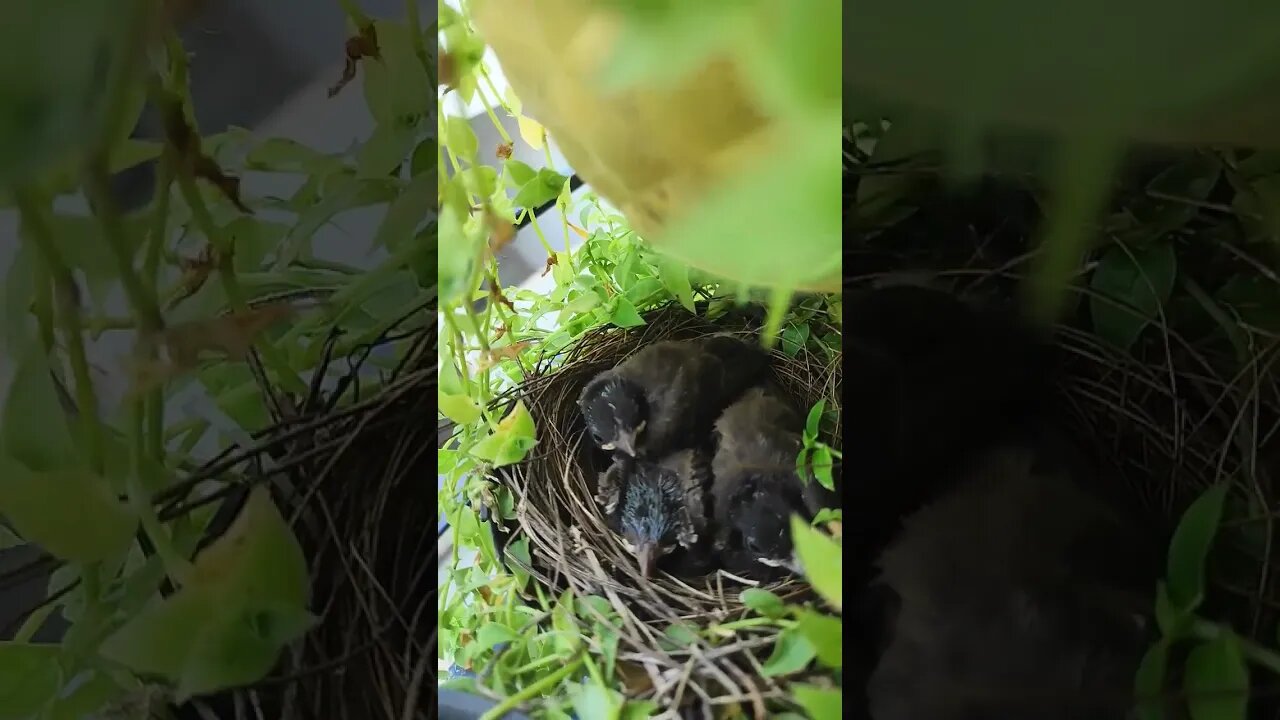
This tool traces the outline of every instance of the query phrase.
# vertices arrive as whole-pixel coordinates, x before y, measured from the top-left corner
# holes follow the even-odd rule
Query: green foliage
[[[33,544],[64,562],[49,582],[50,604],[32,614],[13,642],[0,645],[0,715],[65,720],[101,715],[143,716],[155,680],[157,701],[259,682],[285,649],[311,627],[307,566],[297,539],[264,487],[253,492],[230,529],[195,558],[191,557],[215,506],[205,505],[180,518],[160,521],[152,499],[208,458],[191,454],[203,437],[222,450],[229,443],[203,419],[164,417],[166,401],[193,385],[237,424],[239,435],[261,431],[271,420],[257,382],[242,359],[250,346],[258,351],[272,384],[300,394],[335,324],[347,333],[334,350],[340,357],[388,332],[409,308],[423,307],[436,296],[436,225],[431,216],[436,127],[429,125],[435,59],[426,52],[430,33],[401,21],[377,21],[378,48],[358,65],[375,127],[369,140],[341,153],[324,153],[287,138],[261,138],[239,128],[181,143],[181,119],[165,122],[172,134],[162,143],[126,139],[144,108],[190,116],[187,57],[171,28],[151,16],[155,3],[129,1],[107,11],[100,4],[19,2],[6,19],[6,58],[1,74],[24,68],[5,85],[0,121],[0,197],[20,210],[22,242],[4,288],[0,328],[4,353],[19,363],[0,418],[0,545]],[[321,229],[351,209],[382,206],[387,212],[370,249],[388,258],[367,274],[318,256],[312,242]],[[119,409],[100,407],[85,345],[101,332],[131,331],[136,351],[105,371],[134,380]],[[111,173],[161,157],[155,198],[138,212],[122,213],[104,191]],[[238,176],[249,170],[293,175],[300,187],[290,198],[234,196]],[[54,612],[71,624],[61,645],[25,643]],[[92,200],[87,215],[53,210],[56,200],[81,192]],[[280,308],[297,297],[327,298],[319,309]],[[122,292],[128,304],[124,317],[105,300]],[[295,317],[284,331],[271,324],[271,312]],[[405,324],[419,329],[433,319],[422,315]],[[166,577],[177,591],[160,596]],[[230,473],[217,481],[242,481]]]
[[[1217,485],[1207,491],[1189,507],[1175,531],[1170,547],[1168,561],[1168,592],[1174,608],[1180,612],[1193,612],[1203,600],[1205,584],[1205,564],[1220,523],[1228,489],[1227,485]]]
[[[1101,337],[1121,349],[1128,349],[1137,339],[1144,327],[1150,322],[1157,319],[1173,288],[1176,271],[1176,257],[1171,243],[1162,242],[1135,250],[1118,244],[1103,254],[1092,277],[1092,289],[1099,294],[1089,298],[1095,332]]]
[[[1189,714],[1192,720],[1236,720],[1246,718],[1249,694],[1248,671],[1238,638],[1228,631],[1220,637],[1202,642],[1190,651],[1185,666],[1185,682]]]

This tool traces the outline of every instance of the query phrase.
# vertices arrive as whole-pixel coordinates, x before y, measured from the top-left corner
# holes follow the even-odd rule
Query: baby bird
[[[628,549],[635,555],[643,577],[652,577],[659,560],[677,548],[693,548],[706,526],[705,496],[709,475],[704,454],[697,449],[685,449],[671,454],[656,462],[618,457],[601,478],[602,493],[596,499],[604,508],[608,525],[621,535]]]
[[[979,464],[976,473],[904,522],[901,533],[879,559],[881,574],[872,591],[882,596],[883,652],[866,686],[870,715],[877,720],[1001,720],[1029,717],[1063,720],[1124,719],[1132,705],[1133,676],[1149,639],[1143,614],[1159,563],[1142,551],[1145,543],[1109,507],[1080,488],[1056,468],[1035,468],[1032,450],[999,448]]]
[[[840,499],[813,480],[803,483],[796,473],[796,459],[801,447],[801,417],[779,387],[771,383],[747,390],[740,399],[726,409],[714,425],[718,443],[712,463],[712,500],[717,527],[716,548],[731,557],[740,549],[752,561],[795,571],[790,533],[790,516],[794,513],[810,519],[823,507],[838,507]]]
[[[588,430],[599,447],[630,457],[649,459],[660,458],[677,449],[697,444],[696,439],[707,432],[718,413],[745,389],[761,379],[769,365],[768,355],[757,346],[723,334],[693,341],[663,341],[648,345],[614,368],[601,373],[586,385],[577,400]]]
[[[982,452],[1037,425],[1036,419],[1052,394],[1054,360],[1051,347],[1011,315],[970,305],[949,293],[925,287],[902,285],[870,290],[850,297],[845,306],[846,392],[844,420],[848,459],[857,469],[857,481],[843,490],[851,494],[846,540],[854,545],[853,557],[875,558],[897,530],[899,518],[911,513],[955,479],[954,470],[970,465]],[[871,570],[869,564],[852,569],[864,583]]]

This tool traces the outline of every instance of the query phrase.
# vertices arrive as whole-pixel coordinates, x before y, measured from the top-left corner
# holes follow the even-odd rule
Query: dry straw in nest
[[[765,700],[786,695],[780,683],[761,674],[761,663],[777,640],[777,629],[769,625],[739,630],[715,643],[687,634],[676,642],[665,633],[672,623],[700,628],[744,617],[740,591],[760,584],[720,571],[694,578],[665,575],[645,581],[618,537],[606,527],[602,512],[593,500],[597,467],[590,461],[589,442],[576,400],[584,385],[596,374],[615,365],[648,344],[662,340],[686,340],[727,332],[755,341],[759,334],[763,312],[754,306],[732,307],[712,320],[673,303],[644,314],[645,325],[630,329],[602,327],[590,331],[555,358],[548,358],[534,368],[515,395],[525,403],[537,426],[538,443],[522,463],[500,471],[496,479],[510,488],[517,499],[518,531],[528,538],[532,566],[526,568],[536,582],[555,592],[570,590],[577,596],[603,596],[617,615],[618,659],[634,670],[627,689],[647,695],[667,711],[684,706],[701,708],[704,714],[716,705],[743,704],[763,718]],[[807,409],[824,399],[838,421],[827,442],[840,449],[841,354],[809,346],[791,355],[776,348],[771,354],[774,374],[799,407]],[[770,588],[784,598],[796,599],[807,592],[806,585],[790,579]],[[821,314],[809,321],[812,335],[819,338],[840,329]],[[584,628],[584,639],[590,643],[598,641]]]

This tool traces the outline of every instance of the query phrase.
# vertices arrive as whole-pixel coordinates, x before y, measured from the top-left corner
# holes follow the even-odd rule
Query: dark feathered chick
[[[796,471],[796,460],[802,444],[801,433],[803,422],[795,407],[780,388],[771,383],[750,389],[724,411],[715,424],[717,447],[712,463],[712,483],[711,496],[717,528],[716,547],[732,555],[739,549],[750,559],[767,565],[793,568],[790,518],[793,513],[810,519],[822,507],[839,507],[839,499],[815,481],[802,482]]]
[[[902,285],[874,289],[847,298],[843,315],[846,357],[844,417],[846,461],[853,470],[843,492],[849,494],[846,542],[854,545],[854,557],[873,557],[896,531],[898,520],[944,489],[954,469],[969,465],[978,454],[1038,423],[1036,419],[1052,392],[1054,358],[1049,344],[1010,313],[975,306],[939,289]],[[852,570],[864,582],[871,567],[865,564]]]
[[[659,342],[647,346],[614,368],[595,377],[584,388],[578,400],[587,428],[598,446],[627,456],[651,459],[662,457],[676,449],[696,445],[724,406],[767,372],[768,355],[756,345],[726,336],[715,336],[700,340]]]
[[[866,686],[871,717],[881,720],[1003,720],[1025,717],[1071,720],[1124,718],[1132,703],[1133,674],[1149,639],[1144,613],[1159,566],[1141,538],[1114,511],[1056,469],[1037,469],[1032,452],[1018,448],[999,450],[984,458],[970,477],[904,522],[901,533],[879,559],[881,574],[873,588],[881,593],[883,653]]]
[[[620,456],[601,477],[596,499],[603,506],[610,526],[619,533],[636,557],[643,577],[651,577],[660,559],[678,547],[691,548],[697,543],[706,526],[705,496],[709,477],[705,454],[698,449],[686,449],[668,455],[659,461],[635,460]]]

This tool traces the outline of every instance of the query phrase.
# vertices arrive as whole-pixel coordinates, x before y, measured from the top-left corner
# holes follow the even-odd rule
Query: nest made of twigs
[[[714,645],[698,641],[675,647],[663,634],[668,624],[683,623],[700,628],[742,616],[741,590],[766,584],[783,597],[794,597],[807,592],[808,587],[795,579],[763,584],[718,570],[689,577],[677,574],[643,580],[633,558],[606,524],[602,511],[593,499],[599,467],[592,459],[591,444],[576,401],[584,385],[599,372],[611,368],[643,347],[659,340],[686,340],[727,332],[755,343],[759,336],[764,310],[755,306],[733,307],[713,319],[673,303],[644,313],[645,325],[630,329],[603,327],[592,329],[556,357],[544,359],[528,376],[515,395],[525,403],[537,426],[537,444],[523,463],[501,470],[496,477],[516,494],[518,531],[528,538],[533,580],[557,592],[569,589],[577,596],[594,595],[606,598],[620,619],[619,659],[643,669],[649,687],[642,693],[670,711],[692,701],[706,710],[714,705],[740,703],[764,712],[764,700],[784,695],[780,684],[761,675],[761,657],[768,654],[776,638],[776,628],[765,627],[741,632]],[[791,354],[776,348],[771,353],[772,373],[799,409],[806,410],[822,399],[837,419],[833,432],[822,439],[840,449],[841,353],[808,345]],[[813,337],[840,331],[827,317],[819,315],[809,320]]]
[[[435,717],[433,696],[436,680],[435,535],[423,529],[439,517],[435,489],[423,483],[436,465],[436,330],[433,307],[417,307],[378,339],[343,358],[331,357],[339,332],[334,329],[308,396],[292,398],[263,381],[275,424],[197,469],[167,496],[160,516],[175,517],[206,501],[227,498],[207,534],[214,538],[237,511],[236,497],[246,495],[248,484],[267,483],[308,558],[311,588],[310,609],[321,621],[284,655],[268,679],[210,698],[197,698],[181,709],[183,716],[205,720],[326,720],[336,718],[428,720]],[[395,342],[403,352],[393,370],[370,373],[369,356]],[[223,483],[211,496],[191,501],[186,494],[198,484]],[[372,392],[367,387],[372,379],[379,384]]]

